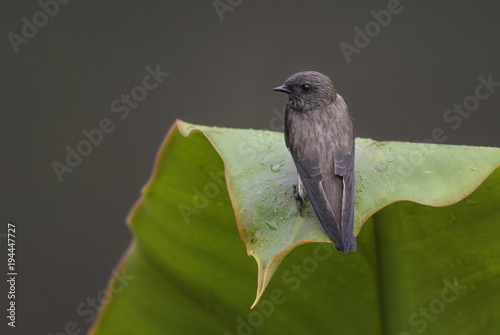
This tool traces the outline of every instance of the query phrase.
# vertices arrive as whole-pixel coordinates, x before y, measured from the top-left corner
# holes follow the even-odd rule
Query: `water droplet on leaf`
[[[281,163],[279,164],[277,164],[271,165],[271,171],[276,172],[278,172],[282,169],[280,168],[284,165]]]
[[[379,172],[385,172],[387,170],[388,166],[387,164],[380,164],[382,165],[377,165],[374,167],[376,171],[377,170]]]
[[[276,230],[278,228],[277,224],[273,221],[265,221],[266,225],[272,230]]]

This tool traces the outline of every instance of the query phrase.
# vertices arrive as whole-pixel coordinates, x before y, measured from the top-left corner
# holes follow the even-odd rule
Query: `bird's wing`
[[[334,174],[342,178],[343,193],[342,191],[343,198],[342,201],[342,239],[347,250],[356,250],[356,242],[353,231],[354,201],[354,183],[355,179],[354,172],[354,162],[355,156],[354,154],[355,148],[353,144],[350,150],[341,149],[335,142],[334,159]]]
[[[356,242],[353,233],[353,210],[354,188],[354,147],[350,152],[341,150],[336,144],[332,155],[309,155],[299,154],[294,157],[295,164],[300,175],[304,187],[312,205],[319,219],[331,240],[333,241],[337,249],[346,252],[350,250],[356,250]]]
[[[322,166],[319,155],[302,155],[298,154],[294,159],[297,170],[301,178],[302,183],[314,209],[327,234],[334,243],[337,249],[344,250],[340,224],[341,220],[341,202],[334,199],[333,194],[341,194],[342,182],[340,177],[322,170]]]

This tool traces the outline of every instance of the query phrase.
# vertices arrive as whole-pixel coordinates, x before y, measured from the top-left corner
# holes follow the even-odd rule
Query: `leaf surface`
[[[300,218],[291,188],[296,181],[296,171],[281,133],[199,126],[179,121],[172,128],[159,153],[153,174],[129,219],[135,240],[120,267],[136,276],[123,290],[110,296],[94,328],[96,334],[148,333],[153,334],[235,334],[249,329],[264,334],[331,332],[369,334],[404,334],[426,329],[436,329],[435,334],[468,334],[464,329],[493,329],[487,322],[499,317],[498,293],[489,292],[489,298],[481,302],[478,297],[499,284],[499,253],[500,217],[497,208],[500,197],[500,149],[494,148],[375,141],[356,138],[356,183],[354,232],[358,240],[358,251],[347,255],[335,251],[308,202]],[[436,321],[421,316],[418,308],[440,299],[443,307],[436,301],[432,311],[448,316]],[[257,279],[256,309],[249,311],[251,291],[255,289],[255,275]],[[443,302],[441,294],[447,287],[447,299],[452,300],[452,287],[459,293],[451,303]],[[245,253],[257,260],[257,270]],[[464,313],[473,313],[477,319],[464,318]]]

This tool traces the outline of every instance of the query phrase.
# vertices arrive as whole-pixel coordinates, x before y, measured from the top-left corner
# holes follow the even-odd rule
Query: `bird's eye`
[[[311,89],[311,85],[307,84],[304,84],[300,85],[301,90],[305,93],[309,92]]]

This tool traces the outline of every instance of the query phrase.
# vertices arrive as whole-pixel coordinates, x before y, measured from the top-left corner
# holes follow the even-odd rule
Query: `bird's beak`
[[[280,86],[273,88],[273,91],[277,91],[286,93],[290,94],[294,93],[292,91],[288,89],[283,85],[284,86]]]

